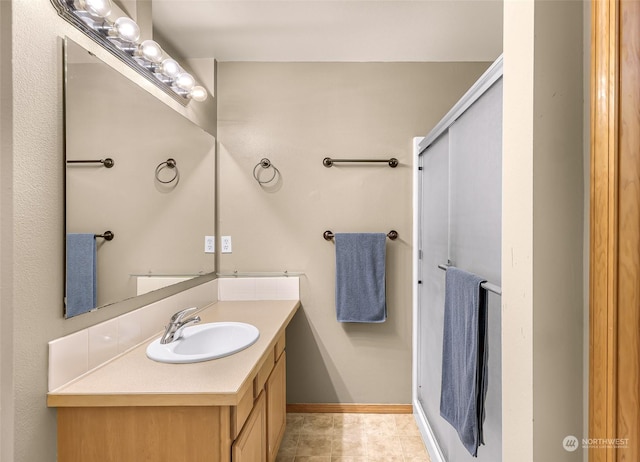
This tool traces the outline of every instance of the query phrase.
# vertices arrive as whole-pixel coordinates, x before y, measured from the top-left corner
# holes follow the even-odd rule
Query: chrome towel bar
[[[69,164],[80,164],[95,163],[99,163],[103,165],[104,167],[108,168],[112,168],[115,164],[114,160],[111,158],[105,158],[107,159],[89,160],[67,160],[66,163]]]
[[[323,233],[323,235],[324,239],[328,241],[332,240],[335,236],[333,232],[329,230],[328,230]],[[387,236],[390,240],[394,240],[398,238],[398,232],[394,230],[391,230],[387,235]]]
[[[487,282],[483,282],[482,284],[481,282],[481,287],[485,289],[498,295],[502,295],[501,287]],[[438,267],[439,268],[445,271],[447,270],[448,266],[449,265],[439,264]]]
[[[325,157],[323,160],[323,165],[328,168],[333,166],[334,163],[387,163],[391,168],[395,168],[399,165],[399,161],[395,158],[385,159],[333,159],[329,157]]]

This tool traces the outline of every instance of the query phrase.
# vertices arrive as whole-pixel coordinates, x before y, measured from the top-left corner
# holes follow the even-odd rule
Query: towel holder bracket
[[[95,233],[94,238],[102,238],[106,240],[106,241],[110,241],[114,239],[114,233],[111,231],[107,230],[102,234],[96,234]]]

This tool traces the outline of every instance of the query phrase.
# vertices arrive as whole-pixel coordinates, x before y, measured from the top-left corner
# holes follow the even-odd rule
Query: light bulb
[[[159,44],[152,40],[145,40],[140,44],[139,49],[140,54],[147,60],[156,63],[161,63],[162,59],[163,52]]]
[[[103,18],[108,16],[111,12],[111,0],[79,0],[80,7],[94,17],[98,17]]]
[[[195,80],[191,75],[185,72],[181,72],[175,79],[175,84],[180,88],[184,90],[189,91],[193,88],[195,84]]]
[[[173,79],[177,77],[181,73],[181,69],[178,63],[174,59],[168,58],[163,60],[160,66],[160,72],[168,77]]]
[[[194,86],[191,90],[189,94],[189,95],[192,99],[196,101],[201,102],[206,100],[208,96],[208,94],[205,88],[201,86]]]
[[[137,24],[131,19],[127,17],[120,17],[115,21],[114,25],[115,33],[123,40],[131,42],[135,42],[139,39],[140,35],[140,30]]]

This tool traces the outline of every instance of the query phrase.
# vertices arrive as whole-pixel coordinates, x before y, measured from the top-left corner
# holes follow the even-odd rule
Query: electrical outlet
[[[204,252],[207,253],[215,253],[215,236],[205,236],[205,241]]]
[[[231,236],[222,236],[221,239],[221,253],[232,253],[232,245]]]

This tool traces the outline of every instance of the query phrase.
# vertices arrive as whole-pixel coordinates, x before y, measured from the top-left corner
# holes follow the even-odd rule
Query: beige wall
[[[535,50],[534,124],[534,337],[534,455],[536,460],[582,460],[581,450],[568,454],[560,444],[565,436],[581,432],[583,428],[583,402],[582,398],[583,358],[583,208],[584,187],[583,152],[583,84],[582,2],[568,1],[551,2],[537,0],[535,8],[536,35]],[[558,409],[563,409],[562,417],[558,418]]]
[[[2,382],[3,397],[15,407],[3,414],[2,435],[10,434],[1,447],[4,453],[7,440],[15,446],[14,454],[3,455],[2,462],[46,462],[55,460],[56,446],[55,410],[46,409],[47,371],[47,341],[116,316],[171,292],[164,291],[69,320],[63,320],[62,301],[64,284],[63,143],[60,37],[66,34],[182,113],[213,131],[215,116],[215,102],[211,100],[203,106],[192,105],[185,109],[102,50],[59,17],[49,0],[12,0],[11,29],[1,28],[3,47],[10,42],[13,62],[12,89],[13,112],[10,129],[13,133],[12,148],[9,152],[2,151],[2,175],[5,179],[5,165],[12,165],[10,192],[4,189],[0,197],[10,205],[2,210],[2,327],[5,331],[5,318],[12,319],[9,335],[2,337],[2,373],[7,373],[12,366],[3,360],[7,355],[14,358],[13,382],[7,390]],[[5,268],[5,258],[13,258],[13,263],[9,269]]]
[[[582,439],[583,423],[583,241],[584,172],[583,167],[583,71],[582,2],[564,1],[529,0],[505,2],[504,70],[503,291],[503,461],[582,461],[582,450],[567,453],[562,446],[563,438],[570,434]]]
[[[411,250],[412,137],[425,135],[487,68],[488,63],[218,63],[219,215],[219,233],[233,237],[233,254],[221,254],[221,271],[304,271],[301,281],[302,307],[287,332],[288,352],[288,402],[411,403]],[[396,228],[400,238],[387,244],[387,283],[388,321],[382,324],[341,324],[336,321],[334,298],[335,246],[321,237],[327,228],[335,232],[385,232]],[[272,190],[262,189],[253,178],[252,170],[262,157],[268,157],[282,173],[282,183]],[[402,165],[395,169],[379,165],[322,167],[324,156],[339,158],[397,157]]]

